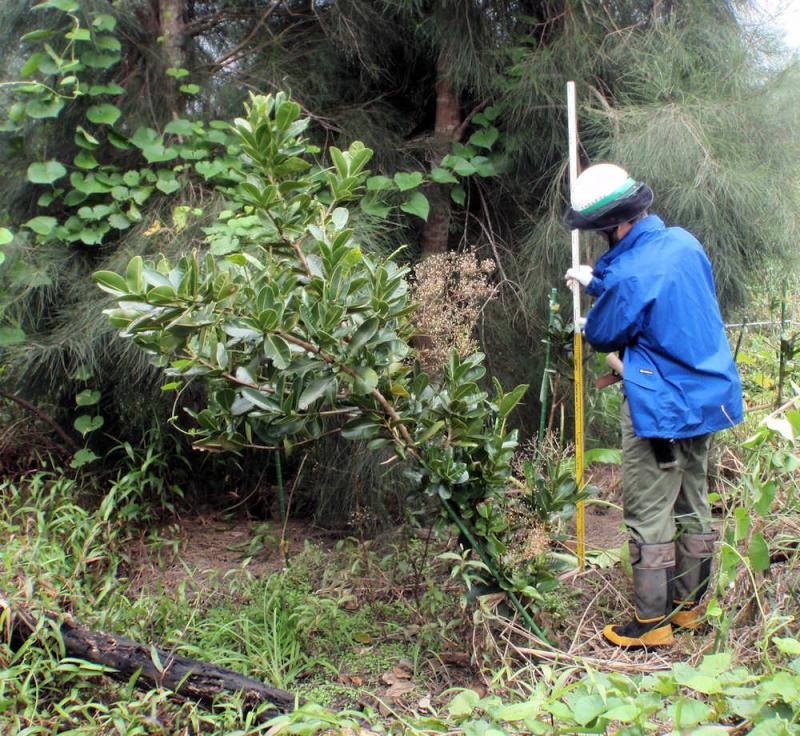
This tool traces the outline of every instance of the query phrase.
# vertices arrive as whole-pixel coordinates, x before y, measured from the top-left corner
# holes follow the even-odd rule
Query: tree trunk
[[[446,51],[441,51],[437,61],[436,106],[433,152],[431,163],[433,167],[438,166],[449,151],[451,143],[456,139],[461,125],[461,116],[459,96],[447,74]],[[422,258],[438,253],[447,252],[451,207],[448,185],[433,184],[427,191],[430,206],[430,212],[422,234]]]
[[[164,57],[167,68],[181,69],[185,67],[185,42],[186,32],[184,0],[156,0],[158,4],[157,11],[159,23],[160,40],[163,48]],[[176,77],[165,76],[165,90],[166,102],[173,117],[177,116],[183,108],[181,94],[178,88],[180,83]]]
[[[260,682],[224,668],[173,654],[166,651],[143,645],[126,638],[102,632],[92,631],[67,614],[62,619],[52,612],[46,612],[44,618],[60,622],[60,630],[66,656],[79,658],[113,669],[109,676],[126,682],[138,672],[137,684],[146,687],[165,687],[180,695],[209,705],[222,694],[242,693],[244,707],[249,710],[266,702],[275,706],[263,715],[269,717],[292,710],[297,702],[294,693],[267,686]],[[0,612],[6,611],[6,625],[10,627],[12,646],[19,646],[36,632],[38,616],[22,605],[12,604],[4,594],[0,591]]]

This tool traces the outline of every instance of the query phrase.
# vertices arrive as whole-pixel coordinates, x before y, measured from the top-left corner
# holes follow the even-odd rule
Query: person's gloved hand
[[[577,267],[572,267],[567,270],[565,277],[568,288],[573,288],[574,283],[577,282],[586,288],[593,278],[593,270],[591,266],[587,265],[580,265]]]

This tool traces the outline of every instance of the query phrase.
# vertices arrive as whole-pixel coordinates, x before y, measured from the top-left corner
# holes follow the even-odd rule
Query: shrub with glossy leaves
[[[367,440],[369,449],[390,445],[429,494],[456,501],[463,517],[470,518],[478,501],[501,494],[510,475],[510,460],[517,443],[515,431],[506,431],[505,419],[526,390],[521,385],[506,395],[495,380],[492,397],[479,384],[485,373],[482,354],[451,355],[435,384],[418,365],[410,345],[413,327],[406,268],[389,259],[375,258],[360,247],[349,224],[362,195],[372,152],[356,141],[346,151],[330,148],[331,168],[317,166],[308,155],[317,151],[302,137],[307,124],[297,104],[282,95],[252,98],[244,117],[232,124],[242,152],[239,167],[241,178],[220,221],[208,234],[211,244],[221,233],[246,223],[235,251],[221,255],[192,253],[171,264],[164,258],[153,264],[135,256],[124,275],[103,271],[94,275],[99,285],[118,299],[118,307],[107,311],[112,323],[163,366],[176,389],[199,377],[208,384],[208,406],[194,414],[194,446],[208,450],[230,450],[242,447],[288,448],[334,431],[349,439]]]

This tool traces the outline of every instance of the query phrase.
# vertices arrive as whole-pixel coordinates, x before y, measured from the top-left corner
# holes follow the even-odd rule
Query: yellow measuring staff
[[[580,325],[580,285],[575,281],[572,288],[573,302],[574,344],[573,354],[574,358],[575,445],[576,469],[576,480],[579,491],[584,488],[584,423],[582,337]],[[575,84],[570,80],[567,84],[567,101],[568,125],[570,194],[573,191],[577,177],[577,124]],[[578,569],[582,571],[585,565],[585,518],[584,501],[577,503],[576,524]],[[571,233],[572,243],[572,267],[577,268],[580,264],[580,249],[579,230],[573,229]]]

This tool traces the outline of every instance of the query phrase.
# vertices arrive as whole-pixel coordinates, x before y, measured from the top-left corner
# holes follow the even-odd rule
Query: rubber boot
[[[713,532],[698,534],[683,534],[676,540],[676,568],[674,584],[675,597],[674,602],[675,611],[671,618],[673,624],[681,628],[693,630],[699,627],[701,622],[701,614],[699,603],[708,588],[717,535]]]
[[[630,557],[632,565],[635,608],[635,618],[626,625],[607,625],[603,631],[603,636],[609,641],[617,646],[626,648],[658,647],[673,644],[672,628],[669,618],[673,596],[672,585],[676,561],[674,542],[640,545],[631,540],[629,544]]]

